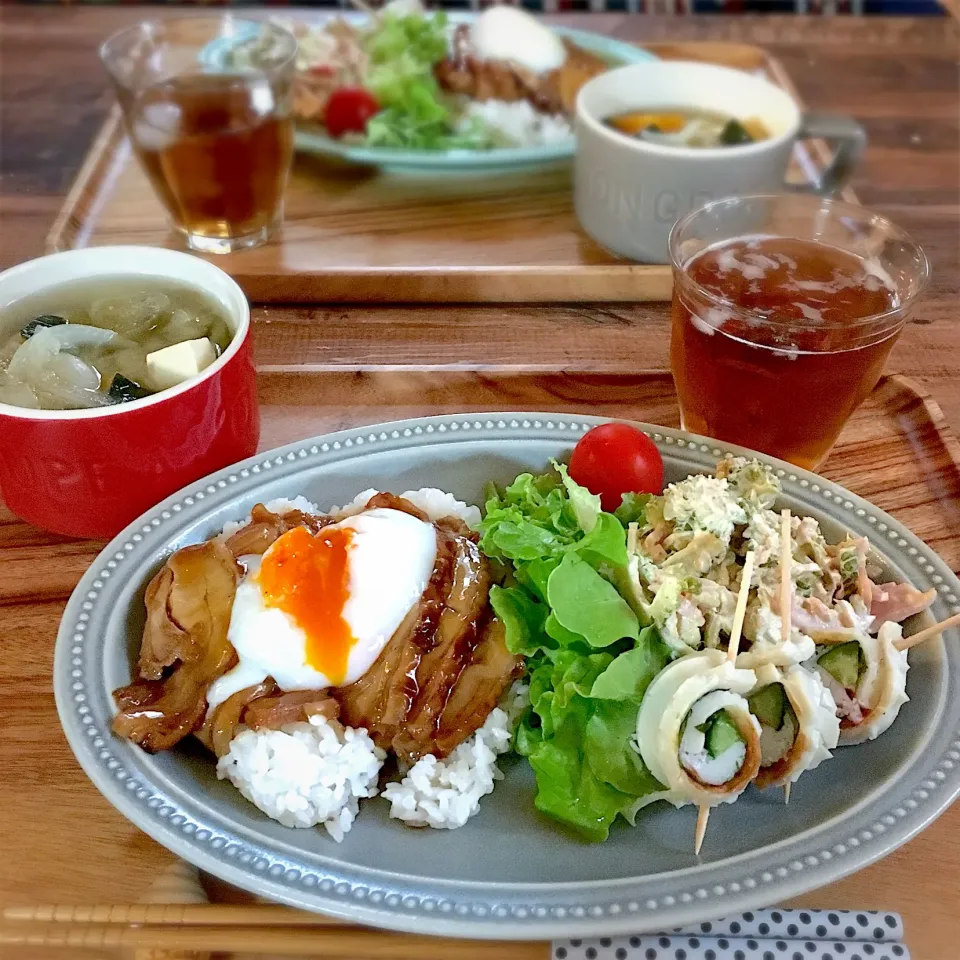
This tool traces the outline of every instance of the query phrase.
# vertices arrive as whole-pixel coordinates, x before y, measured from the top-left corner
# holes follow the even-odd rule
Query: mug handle
[[[808,113],[802,117],[797,139],[821,139],[827,142],[833,153],[832,161],[816,178],[812,184],[799,185],[794,184],[785,185],[791,190],[829,195],[838,192],[848,181],[866,146],[867,138],[865,129],[853,118],[825,113]]]

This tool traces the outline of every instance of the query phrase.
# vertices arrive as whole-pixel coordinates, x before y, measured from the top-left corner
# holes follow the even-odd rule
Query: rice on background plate
[[[463,115],[461,126],[465,128],[477,119],[508,146],[525,147],[543,146],[566,142],[573,139],[574,135],[571,125],[564,116],[543,114],[537,111],[525,100],[510,102],[490,100],[486,101],[471,101]]]

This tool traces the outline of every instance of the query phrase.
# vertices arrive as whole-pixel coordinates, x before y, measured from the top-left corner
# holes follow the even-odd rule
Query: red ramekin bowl
[[[34,410],[0,403],[0,496],[12,512],[30,523],[53,532],[77,537],[110,538],[147,509],[187,484],[257,452],[260,424],[252,353],[249,306],[239,286],[218,267],[189,254],[159,248],[116,246],[75,250],[28,261],[0,273],[0,309],[24,297],[69,282],[101,276],[141,277],[145,280],[169,280],[198,289],[221,305],[234,337],[222,355],[195,378],[141,400],[90,410]],[[12,332],[0,328],[0,340]]]

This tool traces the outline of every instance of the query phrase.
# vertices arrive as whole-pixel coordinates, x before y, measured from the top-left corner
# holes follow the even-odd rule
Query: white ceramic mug
[[[650,61],[612,70],[591,80],[580,91],[576,106],[575,209],[582,228],[595,240],[613,253],[643,262],[667,263],[670,227],[681,217],[713,199],[744,194],[774,193],[794,187],[785,183],[785,175],[796,139],[820,137],[832,144],[834,160],[807,189],[826,194],[836,192],[847,180],[866,143],[865,131],[851,118],[802,113],[794,100],[783,90],[760,77],[722,66],[686,61]],[[741,119],[759,118],[772,136],[751,144],[710,148],[690,148],[660,145],[625,136],[605,125],[603,120],[619,113],[684,109],[703,109]]]

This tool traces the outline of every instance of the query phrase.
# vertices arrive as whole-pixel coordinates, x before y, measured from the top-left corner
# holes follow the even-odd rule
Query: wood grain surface
[[[591,240],[579,227],[573,207],[571,162],[562,161],[546,166],[460,175],[431,171],[391,173],[298,154],[286,192],[284,222],[266,244],[254,250],[211,258],[236,279],[250,298],[262,302],[469,302],[662,301],[671,298],[671,271],[668,265],[641,265],[618,258]],[[182,248],[182,238],[170,228],[166,213],[132,152],[118,108],[113,109],[98,135],[46,241],[50,252],[86,246],[131,243]],[[760,47],[733,43],[648,44],[648,48],[664,59],[695,60],[752,72],[797,95],[785,68]],[[798,184],[809,183],[828,163],[831,153],[823,141],[797,141],[787,178]],[[847,187],[843,198],[856,203],[856,194]]]
[[[267,446],[363,420],[467,408],[540,407],[641,416],[669,424],[677,417],[668,388],[668,317],[664,305],[567,304],[547,306],[356,306],[320,308],[273,305],[253,311]],[[960,99],[957,86],[958,26],[946,18],[637,17],[591,15],[563,17],[567,25],[600,30],[637,42],[714,41],[764,45],[782,61],[810,108],[854,114],[867,128],[872,142],[854,185],[863,202],[891,216],[917,237],[932,259],[935,279],[888,365],[925,383],[955,429],[960,425],[958,350]],[[53,639],[66,597],[98,548],[35,531],[0,508],[0,800],[3,818],[0,903],[136,901],[170,856],[109,808],[76,765],[58,728],[51,689]],[[95,57],[96,44],[110,31],[144,16],[137,8],[0,6],[0,266],[36,256],[112,100]],[[893,380],[857,414],[823,471],[897,515],[960,569],[960,489],[936,427],[937,410]],[[955,893],[960,879],[960,812],[956,808],[898,852],[855,876],[802,898],[807,906],[896,909],[905,915],[909,945],[916,960],[954,960],[960,933]],[[546,946],[526,944],[496,950],[498,960],[547,959]],[[17,960],[46,960],[65,954],[25,951],[3,954]],[[109,956],[76,952],[77,960]]]

